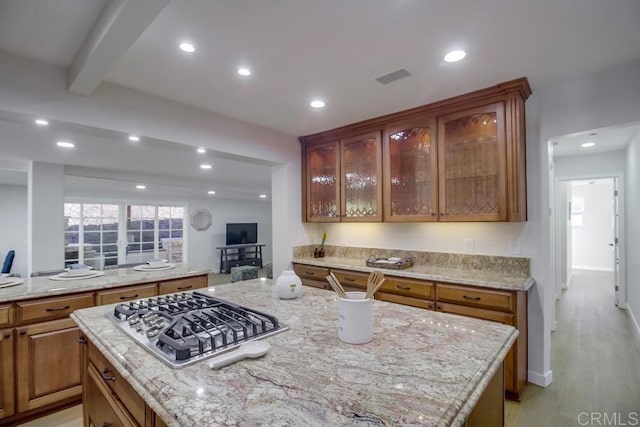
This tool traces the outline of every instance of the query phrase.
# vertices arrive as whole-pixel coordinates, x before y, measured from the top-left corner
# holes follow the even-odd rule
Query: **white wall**
[[[627,166],[626,171],[627,183],[626,190],[625,219],[628,260],[626,264],[627,290],[627,303],[637,322],[640,322],[640,222],[636,219],[640,218],[640,135],[636,135],[633,139],[628,147],[627,154]]]
[[[618,173],[623,173],[626,166],[626,160],[627,154],[625,149],[615,151],[575,156],[558,157],[554,159],[555,175],[556,179],[567,180],[589,177],[599,177],[612,176]]]
[[[613,249],[609,244],[613,242],[614,234],[613,226],[614,214],[613,203],[614,205],[613,195],[614,187],[612,178],[606,180],[590,181],[572,181],[572,197],[574,201],[579,198],[583,199],[584,209],[581,215],[583,224],[577,224],[577,217],[572,222],[572,253],[571,264],[573,269],[582,269],[606,271],[614,272],[614,254]]]
[[[28,178],[28,214],[27,239],[28,251],[27,274],[45,270],[60,269],[64,267],[64,166],[37,162],[31,162]]]
[[[15,250],[15,256],[11,271],[11,273],[17,273],[26,278],[27,273],[27,186],[0,185],[0,199],[2,202],[2,207],[0,210],[0,267],[4,262],[5,256],[9,250]]]
[[[201,268],[208,268],[217,274],[220,266],[219,259],[220,253],[214,248],[226,245],[226,223],[258,223],[258,243],[267,244],[263,249],[263,263],[271,263],[273,247],[272,238],[271,201],[244,201],[228,200],[200,199],[190,201],[188,205],[189,213],[197,209],[206,209],[212,214],[212,225],[207,231],[197,231],[189,226],[189,264],[194,267]]]
[[[527,108],[527,155],[529,156],[529,146],[537,150],[540,161],[533,163],[528,159],[527,165],[535,168],[533,180],[540,184],[541,197],[538,205],[529,204],[530,208],[538,212],[542,221],[539,227],[533,227],[541,236],[541,244],[536,255],[532,260],[532,272],[538,283],[538,290],[543,292],[542,298],[544,309],[544,328],[542,332],[536,330],[533,334],[544,333],[544,357],[542,366],[545,382],[552,378],[550,362],[550,332],[555,311],[554,297],[555,255],[555,246],[548,231],[555,225],[549,218],[554,214],[550,210],[554,205],[552,195],[553,180],[550,176],[550,161],[545,157],[548,150],[548,142],[557,137],[577,132],[637,122],[640,115],[640,86],[637,79],[640,74],[640,60],[631,63],[588,76],[577,78],[569,82],[540,90],[533,88],[539,116],[537,134],[534,138],[529,122],[532,116],[529,104]],[[538,370],[538,356],[530,351],[530,370]],[[538,345],[531,338],[530,349]],[[639,284],[628,283],[629,290]],[[528,179],[528,185],[531,190],[532,179]],[[530,303],[530,325],[532,320]],[[624,191],[627,195],[632,192]]]

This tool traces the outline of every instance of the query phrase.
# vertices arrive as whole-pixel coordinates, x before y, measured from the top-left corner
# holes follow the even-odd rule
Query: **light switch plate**
[[[515,240],[517,241],[510,241],[509,244],[508,250],[509,254],[516,255],[520,254],[520,247],[519,240]]]
[[[474,240],[472,239],[465,239],[464,241],[465,247],[465,251],[469,253],[473,253],[474,251],[474,245],[475,247]]]

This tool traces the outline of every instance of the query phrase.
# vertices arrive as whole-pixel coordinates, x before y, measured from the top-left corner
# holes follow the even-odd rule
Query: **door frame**
[[[614,173],[575,175],[559,177],[554,176],[554,195],[559,193],[559,186],[561,182],[583,180],[608,178],[617,179],[618,187],[618,225],[619,249],[618,300],[618,307],[627,309],[626,276],[626,252],[625,219],[624,174],[621,172]],[[559,291],[561,286],[558,272],[563,268],[568,268],[556,260],[553,274],[553,278],[555,289]],[[553,223],[555,224],[560,213],[557,209],[553,209]],[[558,233],[554,233],[552,245],[555,248],[558,243]],[[558,298],[562,292],[558,292]],[[554,314],[556,309],[554,304]],[[614,263],[614,269],[616,268]]]

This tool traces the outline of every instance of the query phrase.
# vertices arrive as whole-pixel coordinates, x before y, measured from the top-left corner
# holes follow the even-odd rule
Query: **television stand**
[[[220,266],[219,273],[224,273],[229,274],[232,267],[249,265],[261,268],[263,267],[262,256],[262,247],[267,246],[264,244],[240,244],[238,245],[232,245],[217,247],[215,248],[220,251]]]

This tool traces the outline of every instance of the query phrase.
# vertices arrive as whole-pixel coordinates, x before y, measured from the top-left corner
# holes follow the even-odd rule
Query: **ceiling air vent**
[[[409,72],[405,69],[401,69],[385,75],[384,75],[375,79],[383,85],[386,85],[390,83],[406,77],[411,76],[411,73]]]

